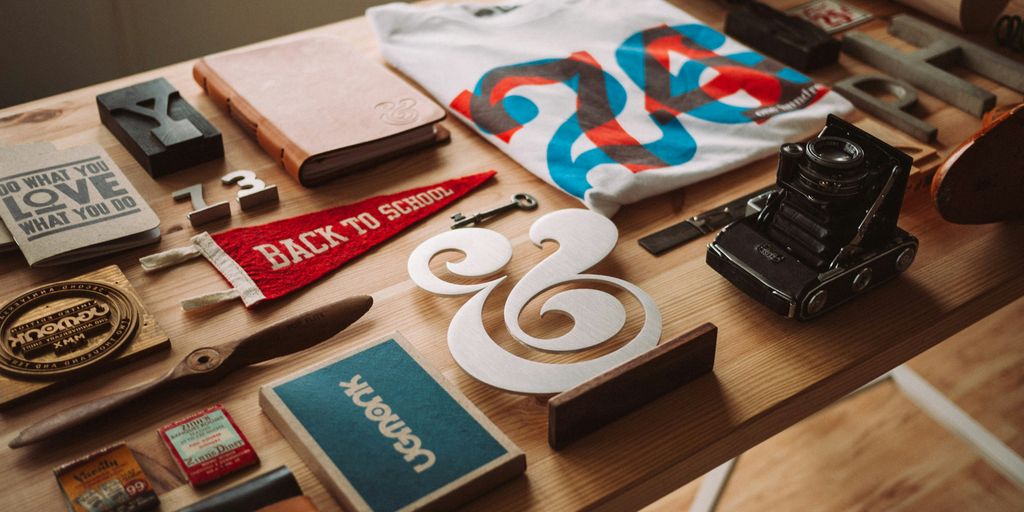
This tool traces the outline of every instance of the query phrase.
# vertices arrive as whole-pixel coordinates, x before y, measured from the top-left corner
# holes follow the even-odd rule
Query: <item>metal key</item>
[[[456,229],[478,224],[487,219],[515,209],[528,210],[533,210],[537,208],[539,202],[532,196],[525,193],[519,193],[512,196],[511,202],[499,207],[467,217],[460,213],[457,213],[450,218],[455,222],[451,229]]]

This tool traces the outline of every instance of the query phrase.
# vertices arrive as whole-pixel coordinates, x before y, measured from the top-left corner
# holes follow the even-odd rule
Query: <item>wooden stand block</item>
[[[223,158],[224,153],[221,133],[200,113],[180,96],[179,92],[163,77],[96,96],[101,121],[150,175],[154,178],[208,161]]]
[[[553,449],[557,450],[652,401],[664,394],[713,370],[717,338],[717,327],[709,322],[675,339],[665,343],[603,374],[549,399],[548,443]]]
[[[66,376],[49,378],[26,378],[0,373],[0,407],[7,407],[49,389],[75,381],[87,376],[96,374],[156,351],[169,348],[170,344],[169,340],[152,315],[144,308],[138,295],[126,277],[115,264],[89,273],[74,277],[68,280],[79,282],[85,281],[102,283],[114,287],[126,296],[134,304],[138,311],[138,326],[134,336],[108,357]],[[36,314],[44,314],[48,311],[58,311],[75,299],[61,299],[45,305]],[[46,288],[57,288],[63,282],[57,282]],[[84,352],[94,349],[91,345],[86,345],[87,350],[78,350]],[[7,329],[0,335],[7,336]],[[8,296],[5,300],[14,299]]]

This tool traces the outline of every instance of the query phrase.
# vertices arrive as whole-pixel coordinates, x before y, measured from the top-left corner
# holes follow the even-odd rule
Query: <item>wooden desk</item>
[[[287,463],[323,511],[339,508],[259,410],[256,393],[260,384],[395,330],[401,330],[417,348],[528,453],[528,472],[470,505],[479,510],[521,509],[634,508],[652,501],[771,436],[1023,295],[1024,225],[955,226],[941,221],[923,193],[908,196],[900,226],[921,239],[918,260],[904,276],[812,323],[799,323],[778,317],[746,297],[704,264],[704,243],[692,243],[656,259],[637,246],[636,238],[773,181],[776,159],[769,158],[723,176],[625,208],[614,219],[621,232],[619,247],[593,271],[626,279],[644,288],[662,308],[665,340],[709,320],[721,328],[715,372],[556,454],[546,444],[546,406],[537,399],[499,392],[472,380],[454,364],[444,341],[449,319],[466,299],[438,297],[417,289],[406,276],[405,258],[418,243],[449,227],[446,215],[437,215],[295,295],[248,312],[238,302],[187,315],[177,305],[181,298],[226,288],[211,265],[198,261],[157,273],[143,274],[138,257],[184,244],[195,232],[184,219],[189,205],[172,202],[170,191],[197,182],[208,183],[208,201],[230,199],[235,189],[213,185],[221,174],[246,167],[281,188],[281,205],[272,211],[236,213],[228,223],[208,227],[212,231],[260,223],[492,168],[499,170],[498,179],[446,211],[474,212],[496,205],[515,192],[526,191],[540,198],[539,212],[510,214],[488,225],[513,240],[516,252],[508,273],[515,280],[553,251],[552,245],[535,249],[527,238],[528,226],[543,213],[580,204],[541,182],[457,121],[445,122],[453,134],[451,145],[420,152],[311,190],[296,186],[191,80],[191,61],[0,111],[0,143],[5,145],[51,139],[61,148],[95,141],[103,145],[160,215],[165,236],[160,244],[66,267],[30,270],[18,254],[0,257],[0,289],[7,293],[115,263],[120,265],[171,338],[172,352],[150,357],[103,378],[95,378],[1,413],[0,500],[8,510],[57,510],[62,504],[49,468],[86,452],[125,438],[139,455],[156,485],[166,511],[255,475],[249,471],[199,494],[184,483],[154,431],[158,427],[217,401],[227,406],[264,461],[260,472]],[[355,294],[372,294],[377,301],[370,313],[336,340],[303,354],[237,372],[215,387],[188,394],[163,395],[68,435],[65,441],[13,451],[5,445],[23,427],[72,404],[128,386],[160,373],[200,344],[223,341],[317,304]],[[226,158],[152,181],[97,119],[96,94],[163,75],[223,132]],[[981,126],[979,120],[923,93],[919,114],[940,128],[939,146],[944,152]],[[336,35],[376,56],[374,38],[365,19],[354,19],[309,31]],[[542,337],[564,332],[570,325],[565,318],[538,319],[538,299],[523,316],[523,328]],[[719,29],[725,16],[712,2],[687,2],[688,11]],[[489,332],[508,347],[515,343],[501,325],[500,302],[488,305]],[[827,82],[868,68],[844,55],[841,64],[815,77]],[[638,305],[627,302],[628,325],[612,344],[628,341],[643,320]],[[973,75],[969,79],[997,92],[1000,106],[1020,101],[1019,95]],[[894,3],[864,0],[857,3],[882,16],[902,9]],[[883,20],[859,28],[896,46],[907,46],[885,34]]]

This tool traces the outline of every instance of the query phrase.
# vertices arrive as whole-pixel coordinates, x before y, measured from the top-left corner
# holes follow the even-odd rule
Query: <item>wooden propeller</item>
[[[24,430],[8,444],[10,448],[17,448],[35,443],[114,410],[157,389],[174,389],[211,385],[236,369],[301,351],[314,346],[342,331],[361,317],[370,309],[373,301],[370,296],[356,296],[314,309],[289,320],[282,321],[235,341],[194,350],[163,376],[141,385],[126,389],[101,398],[74,406],[47,418]]]

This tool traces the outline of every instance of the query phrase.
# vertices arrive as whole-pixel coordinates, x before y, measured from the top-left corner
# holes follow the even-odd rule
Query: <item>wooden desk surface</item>
[[[620,229],[620,244],[594,271],[626,279],[644,288],[662,308],[665,340],[709,320],[721,328],[715,372],[556,454],[546,444],[546,408],[541,400],[499,392],[471,379],[455,365],[445,345],[448,321],[466,298],[441,298],[417,289],[406,276],[405,258],[418,243],[448,228],[447,214],[491,208],[515,192],[526,191],[540,198],[539,212],[510,214],[488,225],[513,240],[516,252],[508,274],[516,280],[554,250],[550,244],[538,249],[527,238],[528,227],[540,214],[580,204],[538,180],[455,119],[445,123],[453,132],[451,145],[416,153],[316,189],[303,189],[288,178],[241,129],[206,97],[192,79],[190,61],[0,111],[0,145],[50,139],[61,148],[95,141],[103,145],[161,217],[164,236],[160,244],[56,269],[28,269],[19,254],[0,257],[0,288],[7,293],[115,263],[122,268],[172,340],[172,350],[5,411],[0,416],[0,501],[7,510],[55,510],[63,506],[50,467],[123,438],[138,453],[159,491],[164,510],[172,510],[255,475],[248,471],[198,494],[184,482],[155,433],[157,427],[216,402],[227,406],[262,457],[261,472],[287,463],[323,511],[339,508],[258,408],[256,391],[261,384],[397,329],[528,453],[528,473],[470,504],[480,510],[516,509],[633,508],[652,501],[803,418],[1023,295],[1024,225],[1018,223],[960,227],[942,222],[922,192],[908,196],[900,226],[921,239],[918,259],[904,276],[810,324],[782,319],[743,295],[704,263],[705,243],[695,242],[655,259],[636,245],[637,238],[773,181],[776,158],[770,158],[711,180],[625,208],[613,219]],[[138,257],[184,244],[196,232],[184,219],[190,206],[172,201],[170,191],[198,182],[207,184],[207,201],[230,199],[235,190],[214,184],[223,173],[245,167],[281,188],[281,206],[269,211],[235,213],[230,222],[208,227],[212,231],[266,222],[492,168],[500,171],[496,181],[295,295],[248,312],[237,302],[186,315],[177,304],[181,298],[226,288],[223,279],[203,260],[148,275],[141,271]],[[162,372],[196,346],[223,341],[320,303],[355,294],[372,294],[377,303],[368,315],[332,342],[296,356],[239,371],[215,387],[186,394],[164,395],[72,433],[60,442],[13,451],[5,447],[20,429],[65,407],[134,384]],[[96,94],[163,75],[223,133],[226,158],[153,181],[98,120]],[[979,127],[981,121],[923,93],[918,114],[940,127],[938,146],[944,153]],[[367,22],[361,17],[310,31],[337,35],[377,57],[375,42]],[[537,299],[522,317],[523,329],[542,337],[564,332],[571,324],[564,318],[539,319]],[[725,17],[715,3],[692,1],[686,9],[719,29]],[[509,348],[515,342],[501,326],[500,301],[488,305],[487,321],[493,335]],[[868,68],[845,55],[839,65],[815,77],[827,82]],[[626,302],[630,320],[613,344],[629,340],[643,321],[639,306]],[[969,79],[997,93],[1000,106],[1020,101],[1020,95],[968,73]],[[896,46],[907,46],[885,34],[885,22],[877,19],[859,29]],[[854,1],[883,17],[901,9],[888,1]]]

